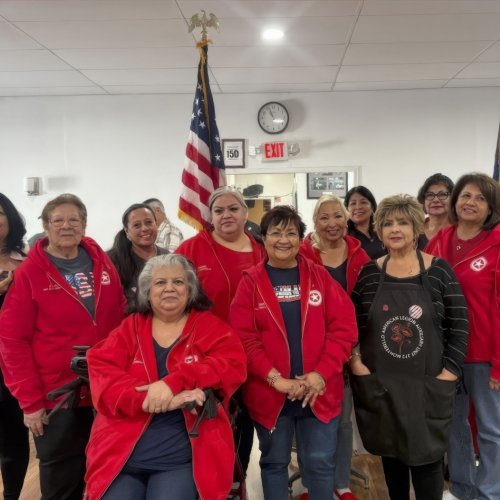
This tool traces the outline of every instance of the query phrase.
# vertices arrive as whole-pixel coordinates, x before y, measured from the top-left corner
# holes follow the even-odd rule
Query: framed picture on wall
[[[345,197],[348,189],[347,182],[347,172],[318,172],[314,173],[307,173],[307,199],[318,199],[323,193],[331,193],[343,198]]]
[[[226,168],[245,168],[245,139],[222,139],[222,149],[224,157],[224,163]]]

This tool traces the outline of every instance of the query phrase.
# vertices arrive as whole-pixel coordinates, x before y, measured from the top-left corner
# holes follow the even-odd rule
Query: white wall
[[[62,192],[73,192],[81,196],[89,210],[88,234],[94,237],[106,248],[110,246],[114,235],[120,227],[121,214],[129,204],[154,196],[161,198],[175,223],[182,167],[192,103],[191,95],[158,95],[154,96],[109,96],[0,98],[0,139],[1,191],[10,197],[27,219],[29,235],[41,227],[36,219],[47,201]],[[268,100],[279,100],[287,104],[291,115],[290,127],[279,139],[298,141],[301,147],[300,155],[276,166],[286,172],[292,169],[314,170],[326,167],[336,169],[360,165],[360,181],[374,191],[377,199],[396,192],[414,193],[427,175],[440,171],[454,178],[468,171],[477,170],[491,174],[500,115],[500,88],[463,89],[268,95],[215,95],[218,122],[222,138],[245,138],[250,146],[273,138],[261,132],[256,119],[257,109]],[[22,191],[22,179],[27,176],[42,177],[44,195],[28,198]],[[262,165],[257,158],[247,158],[248,169]],[[178,222],[189,236],[194,231]]]

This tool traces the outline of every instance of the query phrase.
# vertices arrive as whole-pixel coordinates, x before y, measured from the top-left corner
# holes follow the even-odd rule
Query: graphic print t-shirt
[[[286,330],[290,354],[290,373],[282,376],[292,379],[297,375],[303,375],[302,344],[301,311],[300,292],[300,280],[298,266],[288,269],[275,268],[266,263],[266,269],[280,306]],[[302,408],[301,401],[291,401],[286,399],[281,415],[294,416],[305,416],[310,414],[310,407]]]
[[[92,269],[93,267],[91,259],[86,250],[80,246],[77,257],[73,259],[63,259],[49,255],[50,259],[60,273],[66,280],[76,293],[82,303],[93,318],[95,311],[94,288],[94,281]]]

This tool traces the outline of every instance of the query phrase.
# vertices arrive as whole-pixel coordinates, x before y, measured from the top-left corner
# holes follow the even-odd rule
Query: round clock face
[[[289,115],[285,106],[277,102],[268,102],[259,109],[258,116],[258,122],[260,126],[266,133],[273,134],[277,134],[283,132],[286,128],[289,122]]]

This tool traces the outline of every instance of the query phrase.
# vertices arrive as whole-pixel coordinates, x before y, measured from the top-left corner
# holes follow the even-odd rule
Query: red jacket
[[[217,253],[217,248],[210,231],[206,229],[195,236],[185,241],[177,248],[176,252],[183,255],[192,261],[196,268],[198,276],[205,291],[213,304],[213,313],[226,322],[229,318],[230,304],[236,292],[236,287],[232,286],[230,282],[229,277],[225,270],[231,263],[221,261]],[[251,241],[256,264],[266,256],[264,248],[248,233],[246,233]]]
[[[152,338],[152,315],[133,314],[125,319],[107,338],[89,351],[88,358],[92,397],[98,413],[93,426],[87,451],[86,494],[90,500],[99,499],[122,469],[137,442],[149,423],[152,415],[143,411],[141,407],[146,394],[135,391],[135,387],[158,380],[156,360]],[[192,311],[179,340],[172,349],[167,359],[168,375],[163,379],[175,394],[188,389],[213,387],[226,401],[246,377],[246,359],[241,343],[231,328],[209,312]],[[199,428],[200,436],[192,440],[194,478],[201,498],[205,500],[225,500],[232,483],[234,463],[234,447],[232,431],[225,411],[220,404],[218,418],[202,421]],[[191,429],[196,419],[189,411],[183,411],[187,428]]]
[[[318,419],[326,423],[339,414],[344,391],[342,373],[343,367],[357,338],[357,329],[354,308],[349,297],[329,275],[325,269],[298,255],[301,297],[302,339],[302,352],[304,373],[318,371],[326,381],[326,394],[318,397],[312,410]],[[244,273],[231,307],[231,323],[241,338],[248,358],[248,380],[243,386],[243,398],[252,418],[260,424],[269,429],[273,428],[285,401],[285,395],[270,387],[266,379],[269,372],[273,367],[283,374],[290,373],[290,357],[286,330],[279,304],[265,268],[265,261]]]
[[[350,296],[356,282],[361,269],[365,264],[371,260],[367,253],[362,248],[359,240],[351,236],[345,235],[344,238],[347,244],[347,289],[347,294]],[[304,240],[300,248],[300,253],[317,264],[324,265],[321,258],[321,251],[313,246],[313,242],[311,238],[311,233]]]
[[[492,366],[490,374],[495,379],[500,379],[500,224],[491,231],[487,238],[480,243],[459,262],[452,266],[460,284],[467,302],[469,318],[469,340],[465,362],[489,362]],[[452,254],[452,240],[457,225],[442,228],[427,246],[426,251],[433,255],[449,260]]]
[[[93,345],[107,336],[110,331],[120,323],[124,315],[125,301],[119,277],[113,265],[104,251],[90,238],[84,236],[80,245],[88,252],[93,264],[95,306],[95,318],[91,316],[74,291],[52,263],[43,248],[47,245],[47,239],[39,240],[15,273],[15,278],[3,305],[0,317],[0,344],[5,382],[25,413],[32,413],[43,408],[52,408],[57,402],[46,400],[47,393],[74,379],[75,375],[70,369],[70,361],[75,352],[72,347],[78,345]],[[91,404],[90,397],[80,404]]]

